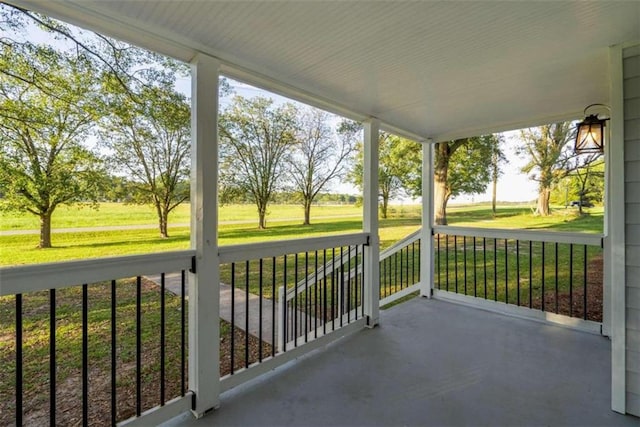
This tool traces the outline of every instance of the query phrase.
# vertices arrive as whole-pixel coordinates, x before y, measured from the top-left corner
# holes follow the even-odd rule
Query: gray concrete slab
[[[220,409],[197,421],[183,418],[179,423],[184,426],[408,426],[640,426],[640,419],[615,413],[610,410],[610,344],[607,338],[526,320],[504,316],[436,300],[414,299],[381,313],[381,325],[377,328],[356,333],[246,386],[223,395]]]

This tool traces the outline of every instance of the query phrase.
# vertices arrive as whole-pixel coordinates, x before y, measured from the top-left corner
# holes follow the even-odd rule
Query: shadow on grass
[[[237,239],[258,240],[261,238],[272,240],[279,238],[294,238],[307,236],[316,234],[319,235],[327,233],[350,232],[359,232],[362,228],[362,221],[358,219],[347,220],[323,223],[312,223],[311,225],[293,224],[276,225],[268,226],[263,231],[256,228],[240,228],[228,229],[222,228],[219,235],[221,240],[233,240]]]
[[[529,207],[520,207],[500,207],[497,211],[496,216],[494,217],[491,208],[473,209],[460,210],[450,209],[447,213],[447,218],[450,223],[458,222],[462,222],[485,221],[491,219],[509,218],[511,217],[525,215],[531,215],[532,213]]]

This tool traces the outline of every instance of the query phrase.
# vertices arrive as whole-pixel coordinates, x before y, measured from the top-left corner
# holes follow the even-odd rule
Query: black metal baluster
[[[484,273],[484,299],[487,299],[487,270],[486,249],[486,239],[487,238],[483,237],[483,253]]]
[[[388,259],[389,259],[388,275],[389,275],[388,286],[388,293],[389,295],[393,294],[393,285],[394,287],[393,278],[393,258],[392,260],[393,255],[390,255]]]
[[[304,301],[305,311],[305,318],[304,316],[305,324],[305,343],[308,342],[309,320],[309,316],[311,312],[310,307],[310,301],[308,289],[308,252],[305,252],[305,297]]]
[[[350,322],[351,300],[351,246],[348,246],[347,257],[348,255],[347,266],[347,324],[351,323]]]
[[[517,300],[517,305],[520,306],[520,257],[519,244],[519,240],[516,240],[516,276]]]
[[[161,300],[161,314],[160,349],[160,396],[161,406],[164,406],[165,402],[165,381],[166,369],[165,365],[166,357],[166,321],[165,298],[165,290],[166,284],[165,277],[165,273],[161,273],[161,292],[160,296]]]
[[[531,310],[532,306],[532,283],[533,255],[533,247],[531,239],[529,242],[529,274],[529,307]]]
[[[437,260],[438,266],[437,264],[438,280],[437,287],[440,291],[441,287],[441,274],[440,253],[440,235],[438,232],[437,237]]]
[[[381,299],[385,296],[386,290],[385,281],[386,263],[386,259],[384,259],[379,263],[381,264],[379,276],[380,276],[379,294],[379,298]]]
[[[250,311],[249,302],[249,296],[250,274],[250,261],[246,259],[245,264],[245,335],[244,333],[245,341],[245,356],[244,354],[245,362],[245,368],[249,368],[249,315]]]
[[[286,253],[283,257],[283,271],[284,283],[283,314],[283,352],[286,352],[287,343],[288,339],[288,330],[287,326],[288,318],[287,314],[288,310],[287,299],[287,257]]]
[[[543,240],[542,245],[542,283],[541,281],[542,289],[542,297],[541,310],[545,312],[545,254],[545,243]]]
[[[558,290],[558,284],[559,286],[558,279],[558,244],[559,243],[555,242],[555,255],[554,259],[555,263],[555,313],[558,314],[559,307],[558,300],[559,293]]]
[[[584,245],[583,267],[584,275],[583,273],[584,281],[583,304],[584,309],[583,318],[585,320],[587,320],[587,295],[588,267],[587,256],[588,254],[587,249],[587,245]]]
[[[417,242],[418,244],[418,249],[419,261],[417,264],[417,270],[418,278],[420,278],[420,271],[421,265],[420,260],[421,242],[420,238]]]
[[[318,306],[319,302],[318,291],[318,252],[319,251],[315,250],[315,256],[314,260],[315,264],[314,285],[314,307],[312,311],[314,314],[314,337],[317,338],[318,330]]]
[[[354,291],[355,295],[355,320],[359,319],[358,318],[358,308],[359,304],[358,297],[358,285],[359,287],[358,278],[359,275],[358,270],[358,257],[359,249],[358,251],[359,246],[357,244],[355,247],[355,262],[354,260],[355,265],[354,267],[355,271],[354,275],[355,281]]]
[[[276,261],[276,257],[272,257],[272,339],[271,343],[272,351],[272,357],[275,357],[276,351],[276,308],[277,296],[276,273],[277,264]],[[287,307],[282,307],[285,309]]]
[[[259,362],[262,362],[263,356],[263,260],[261,257],[259,260],[259,314],[259,325],[258,329],[259,337],[259,341],[258,358]]]
[[[340,327],[344,326],[343,325],[344,303],[345,296],[344,287],[344,273],[343,252],[343,248],[341,245],[340,250],[340,276],[339,280],[340,292],[339,301],[340,323]]]
[[[404,264],[405,260],[406,257],[403,256],[404,248],[400,248],[400,289],[401,291],[404,287],[404,282],[408,280],[406,274],[403,275]]]
[[[15,390],[16,406],[15,410],[16,426],[22,426],[23,422],[23,321],[22,294],[16,294],[15,304],[16,308],[15,314],[16,324],[16,368],[15,379],[16,385]]]
[[[83,401],[82,403],[83,425],[88,425],[88,396],[89,392],[88,383],[88,288],[87,284],[83,284],[82,289],[82,387]]]
[[[415,276],[415,267],[416,263],[415,258],[416,253],[415,248],[415,242],[416,241],[412,242],[412,254],[411,258],[412,262],[411,269],[412,267],[412,285],[416,283]]]
[[[463,236],[463,258],[464,278],[464,294],[467,295],[467,264],[466,243],[466,236]]]
[[[474,274],[473,272],[474,292],[474,297],[477,297],[477,253],[476,242],[476,238],[474,235],[473,240],[473,268]]]
[[[455,292],[458,293],[458,259],[457,246],[457,242],[458,236],[454,234],[454,264],[455,284]]]
[[[335,248],[332,248],[332,267],[331,272],[332,270],[331,277],[331,299],[332,297],[331,307],[332,330],[335,330],[336,319],[335,315],[336,307],[336,299],[335,275],[336,271],[335,270]]]
[[[323,323],[323,334],[326,334],[327,314],[327,290],[328,284],[326,272],[327,263],[326,260],[326,249],[323,249],[323,276],[324,286],[322,287],[323,295],[323,305],[322,309]]]
[[[573,317],[573,244],[570,244],[569,249],[569,303],[570,317]]]
[[[137,276],[136,279],[136,416],[140,416],[142,412],[142,325],[142,312],[141,308],[142,300],[142,287],[141,276]]]
[[[50,343],[49,366],[49,373],[50,411],[50,426],[56,426],[56,289],[50,289],[50,319],[49,337]]]
[[[505,303],[507,304],[509,303],[508,292],[508,241],[506,238],[504,242],[505,244]]]
[[[393,255],[394,259],[394,265],[393,269],[394,275],[393,279],[394,283],[394,292],[395,294],[398,290],[398,254],[396,251]]]
[[[230,374],[233,375],[235,370],[235,262],[231,262],[231,312],[230,353]]]
[[[493,244],[494,253],[493,262],[494,272],[493,277],[494,275],[494,301],[497,301],[497,286],[498,288],[497,281],[497,240],[498,239],[494,238],[494,246]]]
[[[405,278],[406,286],[404,287],[409,287],[410,285],[409,272],[409,246],[408,244],[405,248],[406,250],[405,261],[404,265],[405,269]]]
[[[88,285],[83,283],[82,288],[82,396],[82,422],[84,426],[88,426],[88,400],[89,392],[88,369]]]
[[[116,280],[112,280],[111,283],[111,424],[115,427],[117,420],[116,379],[117,345],[116,310],[117,306],[116,301],[117,294],[116,289]]]
[[[298,331],[298,278],[299,280],[298,274],[298,270],[299,266],[298,261],[298,255],[297,252],[294,256],[294,301],[293,305],[294,309],[293,317],[294,343],[294,347],[297,347]]]
[[[449,291],[449,235],[445,233],[445,260],[446,258],[445,265],[445,287],[446,291]]]
[[[186,373],[185,375],[186,367],[186,338],[186,300],[186,274],[185,270],[181,270],[181,396],[184,396],[186,393]]]

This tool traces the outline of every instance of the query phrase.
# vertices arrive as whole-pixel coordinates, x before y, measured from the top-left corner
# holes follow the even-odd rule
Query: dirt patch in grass
[[[587,312],[586,320],[591,320],[597,322],[602,322],[603,310],[603,258],[601,254],[589,260],[587,267],[587,279],[586,292],[587,302],[586,306]],[[584,310],[585,306],[584,301],[585,289],[584,282],[580,283],[574,283],[572,292],[566,291],[558,293],[557,300],[554,289],[545,289],[545,311],[580,318],[584,318]],[[533,299],[533,308],[540,308],[542,300],[540,296]]]

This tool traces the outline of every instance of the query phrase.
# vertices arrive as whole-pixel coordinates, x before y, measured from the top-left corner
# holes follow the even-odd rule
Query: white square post
[[[196,417],[201,417],[206,412],[219,406],[220,385],[219,376],[219,284],[220,280],[218,248],[218,206],[217,195],[218,173],[218,138],[217,134],[218,112],[218,95],[219,63],[216,59],[203,55],[199,55],[192,61],[191,162],[191,248],[196,250],[195,269],[189,276],[188,294],[189,298],[189,389],[195,393],[195,404],[192,410]]]
[[[434,216],[433,205],[433,145],[431,139],[422,143],[422,225],[420,237],[420,295],[431,299],[434,280],[433,255],[433,220]]]
[[[379,271],[379,259],[380,255],[379,242],[378,198],[379,190],[378,176],[379,166],[379,120],[371,119],[364,123],[363,194],[363,231],[369,234],[369,243],[364,250],[364,313],[367,318],[367,326],[371,328],[377,326],[379,319],[379,286],[380,282]]]

